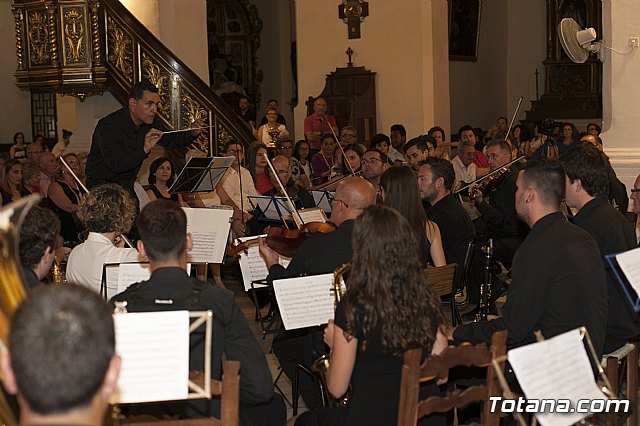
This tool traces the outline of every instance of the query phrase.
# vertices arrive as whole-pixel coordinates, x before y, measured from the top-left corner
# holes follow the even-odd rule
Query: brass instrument
[[[0,350],[6,351],[8,344],[8,339],[11,317],[26,295],[25,281],[22,275],[22,270],[18,258],[19,229],[26,214],[32,206],[39,202],[40,198],[37,194],[21,199],[5,207],[0,210],[0,335]],[[17,426],[17,421],[11,408],[3,393],[0,391],[0,422],[7,426]]]
[[[319,377],[322,387],[323,393],[322,397],[325,402],[327,407],[343,407],[347,405],[348,401],[348,393],[339,398],[336,398],[331,395],[327,388],[327,375],[330,363],[331,354],[325,354],[314,361],[311,365],[310,370]],[[331,291],[334,293],[334,311],[342,297],[346,292],[346,286],[342,275],[349,269],[350,265],[347,263],[334,270],[333,274],[334,274]]]
[[[493,263],[493,248],[492,239],[489,239],[488,243],[481,247],[481,251],[484,256],[484,280],[480,288],[480,301],[477,312],[474,322],[482,321],[486,321],[489,314],[492,297]]]

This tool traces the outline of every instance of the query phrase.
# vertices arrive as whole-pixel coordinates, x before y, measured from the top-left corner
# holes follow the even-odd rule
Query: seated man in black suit
[[[221,361],[224,354],[228,360],[236,360],[241,362],[240,391],[240,419],[242,424],[261,425],[275,425],[284,424],[286,417],[284,403],[280,395],[274,394],[271,375],[264,354],[250,329],[231,292],[201,282],[186,273],[187,253],[193,246],[192,236],[187,233],[186,215],[177,203],[165,200],[156,200],[146,206],[135,221],[141,238],[137,243],[138,251],[149,258],[152,275],[148,281],[134,284],[125,291],[113,297],[112,301],[127,301],[127,311],[191,310],[198,311],[212,310],[213,314],[212,378],[221,380]],[[169,412],[189,417],[193,416],[220,417],[220,399],[209,401],[182,402],[164,405],[162,414]],[[203,368],[202,349],[196,348],[203,343],[199,335],[199,341],[193,342],[190,354],[190,368],[197,371]]]

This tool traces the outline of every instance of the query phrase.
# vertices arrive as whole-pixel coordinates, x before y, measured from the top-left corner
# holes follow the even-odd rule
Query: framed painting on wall
[[[481,0],[449,0],[449,59],[452,61],[477,61],[479,37],[481,8]]]

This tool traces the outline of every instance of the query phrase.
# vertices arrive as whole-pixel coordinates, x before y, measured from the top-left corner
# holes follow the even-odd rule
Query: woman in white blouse
[[[103,265],[112,263],[131,262],[142,260],[135,248],[124,248],[124,242],[120,235],[129,231],[133,223],[136,211],[134,202],[128,192],[118,185],[112,184],[106,184],[94,188],[85,196],[80,205],[78,213],[78,217],[89,231],[88,236],[84,242],[73,249],[69,256],[67,267],[67,278],[68,282],[80,284],[93,289],[108,299],[118,293],[118,272],[117,267]],[[106,288],[102,285],[103,269],[106,277]]]

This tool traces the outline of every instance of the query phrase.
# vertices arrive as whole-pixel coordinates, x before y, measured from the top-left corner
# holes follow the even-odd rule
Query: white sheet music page
[[[251,282],[266,279],[268,271],[265,261],[260,255],[258,244],[249,247],[246,253],[242,252],[240,253],[239,262],[243,279],[245,291],[249,291],[251,288]],[[241,242],[258,239],[260,237],[266,237],[266,233],[265,235],[239,238],[237,239]],[[280,264],[286,268],[290,262],[290,259],[280,257]],[[254,288],[268,287],[265,284],[254,284]]]
[[[304,223],[315,222],[320,222],[325,223],[327,220],[326,216],[323,210],[317,207],[313,208],[302,209],[298,210],[299,213]]]
[[[637,294],[640,295],[640,247],[623,253],[616,256],[616,259],[620,268],[625,275],[628,281]]]
[[[188,311],[171,311],[167,312],[156,312],[117,314],[113,316],[116,335],[116,353],[122,357],[122,362],[118,385],[118,390],[114,398],[117,403],[132,403],[186,399],[188,394],[189,354],[189,320]]]
[[[577,401],[581,399],[607,399],[597,386],[585,348],[581,339],[579,329],[575,329],[549,339],[508,351],[508,359],[528,400],[571,400],[567,413],[553,412],[537,413],[536,417],[542,426],[561,426],[570,425],[586,417],[589,413],[582,413],[570,412],[575,410]]]
[[[121,263],[118,269],[118,284],[117,293],[120,293],[124,291],[131,285],[135,283],[145,281],[149,279],[151,275],[150,267],[149,263],[137,263]]]
[[[182,207],[187,217],[187,232],[191,233],[193,240],[193,248],[188,254],[188,261],[194,263],[221,263],[223,259],[230,227],[230,219],[233,213],[233,209],[213,209],[191,208]]]
[[[332,290],[333,273],[300,277],[278,280],[274,280],[273,284],[276,297],[285,329],[289,330],[326,324],[329,319],[334,319],[334,298]]]

